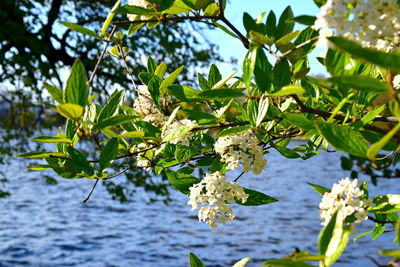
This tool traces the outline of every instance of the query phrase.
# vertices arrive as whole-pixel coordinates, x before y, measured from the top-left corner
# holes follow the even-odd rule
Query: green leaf
[[[19,158],[38,159],[55,157],[58,158],[63,158],[67,159],[68,158],[65,154],[57,152],[27,152],[29,153],[24,153],[17,156],[15,157]]]
[[[165,136],[163,138],[163,142],[169,142],[173,140],[177,139],[185,135],[189,132],[195,127],[198,125],[182,125],[178,127],[177,127],[166,132]]]
[[[352,59],[347,55],[338,51],[330,49],[329,48],[325,58],[325,65],[327,69],[327,71],[333,75],[333,76],[338,75],[345,75],[354,74],[355,67],[355,63],[353,59]]]
[[[353,76],[348,75],[344,76],[339,76],[333,77],[328,79],[328,81],[339,85],[345,88],[350,88],[362,91],[381,93],[385,93],[389,91],[389,88],[387,84],[382,82],[377,79],[365,76]]]
[[[400,247],[400,222],[398,221],[395,226],[396,232],[396,237],[398,246]]]
[[[361,238],[362,237],[371,233],[373,232],[371,231],[370,231],[357,235],[358,236],[354,237],[353,242],[355,243],[357,239]]]
[[[400,258],[400,251],[392,250],[382,250],[378,253],[380,253],[380,255],[394,258]]]
[[[400,123],[399,123],[391,130],[381,139],[370,147],[367,152],[367,157],[371,160],[375,159],[376,156],[383,148],[392,138],[400,128]]]
[[[385,230],[385,226],[382,226],[378,225],[373,229],[372,234],[372,239],[374,240],[382,234],[383,234]]]
[[[232,267],[244,267],[251,258],[249,257],[245,257],[247,258],[244,258],[234,264]]]
[[[281,115],[291,123],[298,127],[302,129],[309,130],[311,130],[315,128],[315,127],[312,121],[306,118],[307,117],[303,114],[291,113],[285,113]]]
[[[107,104],[102,108],[99,114],[98,118],[98,122],[100,122],[112,116],[116,113],[119,106],[122,105],[124,98],[124,90],[119,91],[115,90],[108,100]]]
[[[251,84],[252,76],[253,75],[256,63],[257,53],[258,46],[256,45],[252,45],[248,51],[245,58],[243,62],[243,81],[247,89],[249,89]]]
[[[364,48],[356,42],[348,40],[342,37],[329,37],[328,39],[337,47],[347,52],[353,56],[380,66],[393,70],[400,70],[400,55],[387,53],[378,51],[373,49]]]
[[[216,90],[214,89],[219,89],[223,88],[228,81],[238,72],[236,71],[233,72],[224,78],[222,79],[214,85],[211,89]]]
[[[64,103],[63,96],[63,91],[57,87],[49,84],[45,82],[44,81],[43,85],[46,89],[53,99],[54,100],[60,104],[62,104]]]
[[[57,110],[59,113],[61,115],[67,118],[68,119],[75,121],[79,121],[79,120],[82,116],[84,112],[84,108],[80,105],[75,104],[71,104],[67,103],[68,104],[62,104],[57,106]]]
[[[249,195],[246,202],[244,203],[241,202],[241,200],[237,200],[236,203],[242,206],[256,206],[270,204],[276,202],[278,202],[278,200],[261,192],[256,191],[256,190],[245,188],[244,187],[244,192]]]
[[[260,46],[262,46],[266,44],[269,46],[271,46],[274,42],[274,40],[273,39],[269,37],[264,35],[264,34],[251,30],[249,33],[251,39],[255,42]]]
[[[186,102],[198,102],[196,101],[200,100],[195,97],[201,92],[198,90],[194,89],[190,87],[178,85],[173,85],[169,87],[168,88],[168,89],[178,100]]]
[[[77,104],[83,107],[86,106],[89,94],[89,88],[86,70],[79,57],[73,64],[69,78],[68,77],[66,88],[64,94],[64,102],[66,103]]]
[[[50,165],[35,165],[35,166],[27,168],[27,170],[32,171],[39,171],[49,169],[53,167]]]
[[[197,149],[193,147],[179,146],[178,146],[175,152],[175,156],[177,161],[180,163],[186,162],[187,161],[197,154]]]
[[[296,94],[302,94],[306,92],[306,91],[303,87],[296,85],[290,85],[282,87],[279,91],[278,91],[270,95],[275,96],[284,96]]]
[[[226,27],[224,25],[220,24],[215,21],[213,21],[213,25],[214,25],[219,28],[226,33],[232,37],[237,39],[241,39],[237,36],[231,31]]]
[[[263,122],[264,118],[266,115],[268,110],[269,104],[269,100],[268,98],[264,98],[259,101],[258,107],[258,111],[257,115],[256,122],[255,126],[257,127]]]
[[[69,139],[64,136],[65,137],[61,136],[60,137],[58,136],[54,137],[46,136],[39,136],[31,139],[30,140],[43,143],[48,143],[65,144],[71,144],[72,142],[73,141]]]
[[[276,17],[272,9],[268,15],[266,23],[266,31],[268,36],[274,39],[276,39],[276,30],[277,32],[276,25]]]
[[[273,83],[275,91],[279,90],[283,87],[290,84],[291,80],[291,72],[290,67],[288,62],[285,57],[284,59],[277,63],[273,71],[272,78],[273,76]]]
[[[191,251],[189,255],[190,267],[205,267],[204,263],[194,254]]]
[[[59,23],[74,31],[90,36],[94,37],[98,39],[101,39],[101,37],[96,33],[82,26],[75,23],[68,22],[64,21],[58,21],[58,23]]]
[[[353,128],[357,130],[363,127],[369,123],[379,115],[382,111],[386,109],[386,105],[383,105],[379,107],[365,115],[361,120],[356,122],[353,124]]]
[[[303,15],[299,15],[301,16],[297,16],[293,18],[294,21],[301,24],[305,25],[309,25],[310,26],[314,25],[316,18],[315,16]]]
[[[184,66],[183,65],[177,69],[173,72],[164,80],[162,82],[159,89],[162,96],[163,95],[166,93],[167,88],[173,84],[177,78],[178,76],[181,72]]]
[[[139,126],[139,130],[142,130],[146,132],[146,136],[147,135],[155,136],[162,132],[159,129],[150,123],[145,121],[135,121],[134,123],[138,128]]]
[[[184,3],[193,9],[198,10],[199,10],[206,6],[209,2],[209,0],[183,0]]]
[[[225,136],[239,133],[251,129],[251,127],[250,125],[246,125],[244,126],[236,126],[229,128],[225,129],[221,131],[217,134],[216,138],[219,138]]]
[[[286,147],[282,147],[282,146],[275,145],[274,148],[282,155],[287,158],[291,159],[300,158],[301,156],[297,153],[293,151],[293,150]]]
[[[200,182],[200,179],[197,178],[191,175],[182,173],[178,173],[170,170],[165,170],[167,176],[169,180],[171,185],[177,190],[182,193],[190,196],[190,192],[189,188],[196,184]]]
[[[344,126],[339,126],[334,124],[322,122],[316,122],[316,125],[320,133],[335,149],[343,151],[355,156],[365,157],[368,150],[368,144],[360,137],[359,133],[348,127]]]
[[[155,75],[161,79],[163,78],[167,70],[167,66],[165,62],[163,62],[159,65],[158,65],[154,73]]]
[[[256,122],[258,110],[258,102],[253,100],[249,100],[247,107],[247,112],[248,118],[252,127],[256,127]]]
[[[107,143],[103,149],[100,154],[99,162],[100,172],[104,171],[105,170],[110,167],[112,163],[115,159],[118,153],[118,148],[119,142],[117,138],[111,138]]]
[[[141,138],[145,136],[145,132],[143,131],[129,131],[131,132],[126,132],[119,135],[118,136],[118,137],[131,138]]]
[[[101,36],[106,37],[106,36],[108,37],[107,29],[108,29],[115,15],[115,11],[119,8],[121,4],[121,0],[118,0],[114,5],[112,9],[110,11],[104,23],[103,24],[101,31]]]
[[[264,93],[264,92],[268,92],[271,90],[272,78],[272,67],[267,58],[262,48],[260,47],[257,51],[255,67],[254,66],[254,71],[255,81],[257,85],[259,90]]]
[[[92,165],[82,153],[74,148],[70,146],[67,146],[66,149],[67,154],[70,156],[74,164],[84,171],[88,176],[94,175],[94,169]]]
[[[324,266],[329,266],[333,264],[341,254],[347,244],[350,233],[350,227],[343,227],[344,219],[345,217],[342,210],[339,210],[335,212],[327,226],[323,228],[320,234],[319,239],[319,250],[320,254],[326,256],[322,263],[326,265]]]
[[[263,267],[271,266],[278,267],[315,267],[311,264],[307,263],[303,261],[294,261],[290,259],[268,259],[263,263]]]
[[[208,82],[211,87],[218,83],[222,78],[220,72],[215,64],[212,64],[209,71]]]
[[[142,7],[130,5],[122,5],[124,6],[120,6],[113,12],[115,13],[125,15],[131,14],[144,15],[154,15],[159,14],[158,12],[154,12],[154,10],[149,10]]]
[[[130,24],[128,31],[128,37],[129,37],[134,33],[139,30],[139,29],[145,25],[145,23],[134,23]]]
[[[290,6],[288,6],[283,12],[280,17],[277,27],[276,34],[276,39],[280,39],[283,36],[293,31],[294,25],[293,16],[294,18],[293,13]]]
[[[290,49],[283,49],[288,46],[287,45],[291,43],[291,41],[300,35],[300,31],[298,30],[294,32],[291,32],[285,35],[275,42],[276,47],[283,53],[289,50]],[[294,45],[293,46],[294,48]]]
[[[204,16],[215,16],[219,14],[219,8],[217,4],[215,3],[211,3],[213,4],[208,5],[204,12]]]
[[[116,116],[109,117],[105,119],[104,119],[93,126],[92,131],[94,131],[109,127],[113,127],[138,119],[138,116],[134,115],[114,115]]]
[[[188,6],[181,0],[177,0],[175,1],[174,1],[173,5],[163,11],[163,13],[168,14],[178,14],[190,12],[193,9]],[[163,4],[164,3],[160,4],[163,5]]]
[[[162,160],[157,163],[154,169],[156,175],[160,175],[162,171],[166,168],[177,165],[179,163],[178,161],[174,159],[169,159],[167,158]]]
[[[332,191],[331,190],[325,187],[310,183],[307,182],[307,184],[311,186],[316,192],[322,195],[324,195],[327,191],[328,193]]]
[[[149,82],[148,86],[148,90],[153,101],[160,111],[162,110],[160,100],[160,91],[161,79],[156,76],[154,76]]]
[[[155,60],[150,56],[149,57],[147,63],[147,68],[148,74],[154,74],[157,67],[157,64]],[[145,84],[147,84],[146,82]]]
[[[214,89],[216,90],[212,90],[202,91],[200,92],[196,95],[194,97],[201,100],[224,99],[228,99],[241,97],[245,97],[245,93],[244,95],[242,92],[232,89]]]

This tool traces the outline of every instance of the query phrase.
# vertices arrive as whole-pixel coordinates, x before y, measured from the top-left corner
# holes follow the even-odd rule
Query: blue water
[[[317,238],[321,228],[318,216],[318,205],[321,197],[305,183],[310,182],[330,187],[332,183],[348,175],[340,166],[340,153],[325,153],[310,160],[287,160],[274,152],[267,155],[268,166],[260,176],[245,175],[240,178],[240,183],[245,186],[256,189],[279,199],[280,202],[265,206],[251,207],[234,206],[233,211],[236,216],[233,224],[212,229],[203,223],[198,223],[196,211],[186,204],[188,197],[171,190],[173,200],[168,207],[162,203],[145,203],[146,194],[138,192],[133,202],[123,204],[113,201],[102,186],[97,187],[89,202],[81,203],[92,187],[93,181],[59,179],[59,185],[47,185],[42,175],[47,172],[25,172],[28,161],[20,160],[14,162],[9,166],[1,167],[9,179],[7,187],[13,196],[0,200],[0,266],[171,266],[189,266],[188,255],[191,251],[205,262],[206,266],[230,266],[241,258],[253,257],[247,266],[261,266],[265,259],[284,256],[291,253],[296,247],[317,254]],[[388,233],[373,241],[370,236],[361,237],[355,244],[351,241],[336,266],[376,266],[367,256],[373,257],[383,264],[387,259],[378,256],[379,249],[396,249],[396,243],[392,243],[393,233]],[[398,180],[379,180],[379,189],[370,185],[371,193],[399,193],[400,186]],[[359,233],[372,230],[373,222],[365,222],[358,227]]]

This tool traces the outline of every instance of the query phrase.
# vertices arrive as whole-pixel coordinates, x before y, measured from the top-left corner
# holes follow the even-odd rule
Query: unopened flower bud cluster
[[[320,40],[319,45],[323,46],[327,46],[325,37],[334,35],[340,35],[358,42],[363,46],[373,48],[385,51],[392,51],[397,49],[400,43],[400,4],[395,0],[327,0],[326,4],[321,7],[313,28],[320,31]]]
[[[198,183],[190,187],[190,199],[187,204],[192,206],[192,210],[193,210],[200,209],[198,214],[199,221],[204,221],[211,227],[216,227],[218,223],[226,224],[227,221],[232,222],[234,218],[232,211],[228,204],[236,203],[237,200],[243,203],[247,201],[248,195],[245,193],[243,188],[236,182],[226,181],[225,175],[217,172],[211,174],[207,174],[200,183]],[[199,209],[199,206],[199,205],[203,206]]]
[[[159,111],[157,107],[154,103],[148,90],[146,86],[140,86],[138,89],[138,95],[135,100],[133,107],[134,107],[134,110],[138,112],[144,116],[144,120],[153,124],[160,125],[162,126],[168,119],[169,118]],[[167,96],[165,100],[167,102],[169,102],[171,97]]]
[[[149,3],[145,0],[129,0],[128,4],[134,6],[136,6],[141,7],[146,9],[149,5]],[[148,19],[148,16],[132,14],[128,14],[127,16],[130,21],[133,21],[143,19]]]
[[[221,155],[222,161],[227,163],[227,168],[233,170],[240,166],[241,161],[243,168],[243,172],[247,173],[252,170],[254,174],[258,174],[262,172],[266,164],[266,161],[263,154],[263,148],[259,144],[258,140],[250,131],[246,131],[241,133],[220,137],[217,141],[214,146],[216,152]]]
[[[358,183],[357,178],[352,181],[348,178],[341,180],[333,185],[331,192],[326,192],[323,197],[321,202],[319,205],[320,210],[319,215],[322,221],[321,224],[326,226],[329,222],[334,213],[340,208],[343,210],[345,217],[349,216],[354,215],[356,219],[355,223],[357,224],[367,219],[367,213],[366,208],[372,204],[372,199],[363,198],[364,191],[357,187]]]

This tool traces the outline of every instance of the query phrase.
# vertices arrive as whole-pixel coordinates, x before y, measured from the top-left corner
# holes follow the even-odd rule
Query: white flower
[[[147,8],[150,4],[145,0],[129,0],[129,5],[136,6],[144,8]],[[130,21],[132,21],[144,19],[148,19],[148,16],[132,14],[128,14],[127,16]]]
[[[216,227],[218,223],[226,224],[227,221],[232,222],[234,218],[232,211],[228,204],[236,203],[236,201],[246,202],[248,197],[243,188],[238,183],[226,181],[225,175],[217,172],[211,174],[207,174],[200,183],[198,183],[190,187],[190,200],[186,203],[192,206],[192,210],[198,209],[199,211],[198,215],[199,221],[204,221],[211,227]],[[200,210],[198,205],[202,206]]]
[[[393,83],[394,88],[399,89],[400,89],[400,74],[399,74],[395,76],[394,76],[393,80],[392,84]]]
[[[154,103],[148,90],[146,86],[142,86],[138,87],[138,94],[137,98],[136,98],[133,106],[134,110],[143,115],[145,121],[149,122],[158,126],[163,125],[167,120],[168,122],[168,117],[159,111],[157,107]],[[164,101],[169,102],[171,98],[167,96],[164,100]]]
[[[367,215],[366,208],[371,205],[372,201],[371,199],[367,199],[363,197],[364,192],[357,187],[358,183],[357,178],[352,181],[348,178],[340,180],[337,184],[335,183],[332,187],[331,192],[326,192],[323,197],[319,206],[320,210],[319,215],[322,221],[321,224],[326,226],[335,212],[340,208],[343,210],[345,217],[354,215],[356,219],[355,223],[359,223],[367,219]]]
[[[214,146],[215,150],[221,157],[221,161],[227,163],[227,168],[233,170],[240,166],[241,161],[243,168],[243,172],[253,171],[253,173],[258,174],[262,172],[266,164],[266,161],[263,154],[263,148],[259,144],[258,139],[249,131],[240,133],[221,137],[217,141]]]
[[[329,0],[321,7],[313,28],[320,31],[320,39],[317,45],[321,45],[326,47],[326,37],[334,35],[340,35],[358,42],[365,47],[370,47],[385,51],[389,51],[398,50],[400,43],[400,5],[397,0]]]
[[[400,195],[398,194],[389,194],[387,195],[388,199],[388,203],[393,205],[400,204]]]

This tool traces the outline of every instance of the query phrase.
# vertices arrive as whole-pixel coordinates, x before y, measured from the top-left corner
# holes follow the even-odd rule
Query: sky
[[[225,16],[230,20],[232,24],[236,27],[243,33],[245,33],[242,20],[243,14],[245,12],[249,13],[254,18],[263,12],[267,12],[263,21],[264,23],[270,10],[273,10],[278,20],[281,14],[286,7],[290,5],[295,16],[304,15],[317,15],[320,9],[314,4],[313,0],[232,0],[227,5],[225,12]],[[219,46],[219,52],[224,59],[228,61],[232,56],[238,60],[238,64],[240,65],[247,52],[242,43],[238,40],[230,36],[218,29],[206,33],[206,35],[211,41]],[[323,49],[317,49],[309,56],[311,68],[311,73],[314,74],[325,73],[323,66],[315,59]],[[232,71],[232,67],[230,67],[225,64],[217,63],[217,65],[223,74],[227,75]],[[302,29],[305,28],[296,23],[295,29]],[[234,66],[233,69],[241,68],[239,66]]]

